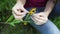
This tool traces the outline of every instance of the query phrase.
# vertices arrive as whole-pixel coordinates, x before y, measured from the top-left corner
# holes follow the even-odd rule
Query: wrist
[[[26,0],[22,1],[24,0],[17,0],[17,3],[22,4],[24,6],[26,2]]]
[[[48,17],[50,13],[48,12],[44,12],[46,15]]]

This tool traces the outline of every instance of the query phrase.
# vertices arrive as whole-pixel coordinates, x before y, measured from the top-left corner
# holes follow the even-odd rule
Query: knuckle
[[[20,18],[15,17],[16,20],[19,20]]]

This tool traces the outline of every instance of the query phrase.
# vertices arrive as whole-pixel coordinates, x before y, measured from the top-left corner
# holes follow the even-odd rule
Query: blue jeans
[[[60,31],[59,30],[54,23],[49,20],[48,19],[47,23],[46,23],[42,25],[37,25],[33,23],[29,23],[40,32],[43,34],[60,34]],[[57,17],[52,15],[60,15],[60,9],[59,4],[57,4],[54,9],[56,9],[52,11],[50,17],[49,15],[50,19],[52,17]],[[37,8],[36,12],[37,10],[37,14],[38,13],[44,10],[44,7],[39,7],[41,8]],[[29,11],[31,8],[25,8]]]

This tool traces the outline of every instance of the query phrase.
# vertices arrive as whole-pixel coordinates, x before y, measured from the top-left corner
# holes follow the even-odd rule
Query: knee
[[[57,28],[55,24],[53,24],[49,19],[45,25],[44,24],[45,29],[44,27],[45,30],[43,32],[47,34],[59,34],[60,33],[58,28]]]

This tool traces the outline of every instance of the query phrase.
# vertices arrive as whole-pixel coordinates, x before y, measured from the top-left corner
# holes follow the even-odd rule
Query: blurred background
[[[17,0],[0,0],[0,34],[40,34],[37,30],[30,25],[29,24],[26,26],[25,26],[21,24],[16,25],[16,27],[13,27],[9,25],[3,23],[10,17],[11,13],[12,15],[11,10],[14,5],[15,5],[16,1]],[[56,17],[49,20],[53,21],[56,26],[60,29],[60,16],[58,17]],[[58,2],[57,1],[57,3],[58,3]]]

